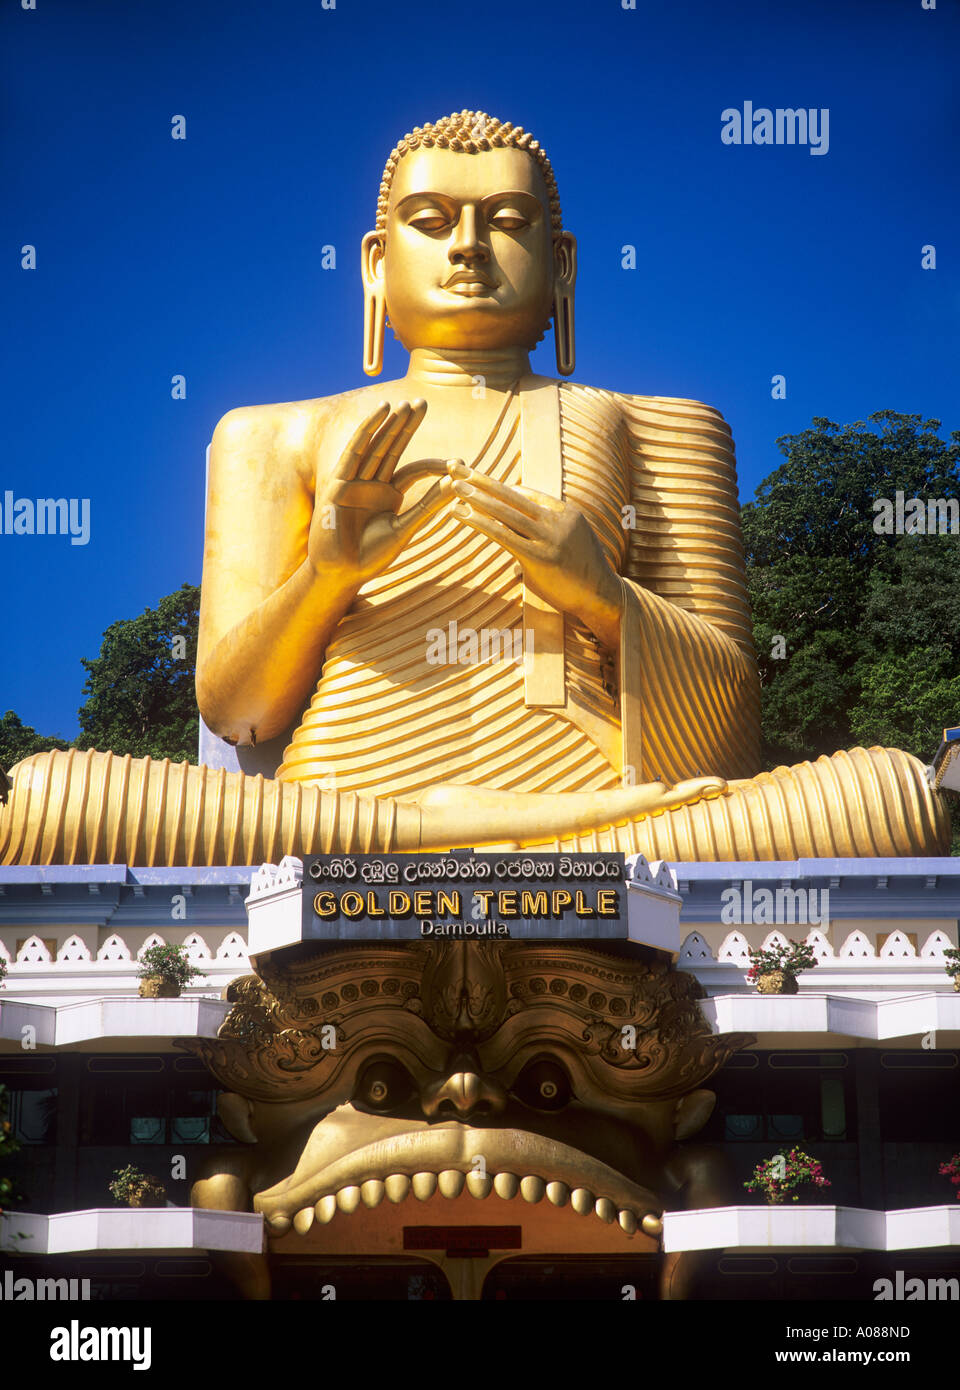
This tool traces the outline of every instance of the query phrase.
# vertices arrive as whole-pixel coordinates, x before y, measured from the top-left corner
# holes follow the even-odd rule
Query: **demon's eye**
[[[551,1111],[562,1109],[571,1099],[571,1087],[565,1070],[558,1064],[546,1059],[540,1059],[527,1065],[514,1083],[513,1091],[522,1102],[532,1108]]]
[[[372,1110],[385,1111],[394,1109],[406,1101],[413,1091],[413,1081],[406,1069],[399,1063],[384,1059],[369,1064],[361,1075],[355,1094],[355,1102]]]

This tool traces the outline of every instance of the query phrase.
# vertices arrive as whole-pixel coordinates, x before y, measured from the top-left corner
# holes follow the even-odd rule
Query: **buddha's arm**
[[[317,404],[307,403],[230,411],[218,425],[211,447],[197,671],[198,706],[207,725],[224,739],[243,744],[266,740],[284,731],[300,712],[319,673],[327,643],[356,590],[319,576],[308,560],[308,540],[315,501],[308,458],[317,432]]]
[[[754,775],[759,761],[759,683],[754,659],[726,633],[629,579],[623,579],[624,599],[620,638],[621,708],[624,736],[624,763],[633,768],[633,781],[644,782],[658,775],[672,782],[703,773],[732,778]]]

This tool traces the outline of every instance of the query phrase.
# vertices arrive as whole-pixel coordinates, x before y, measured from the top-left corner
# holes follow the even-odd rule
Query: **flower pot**
[[[776,971],[760,975],[757,981],[757,991],[762,994],[798,994],[799,987],[796,977],[788,974],[783,971]]]
[[[181,996],[181,988],[179,984],[162,976],[154,975],[141,979],[139,987],[139,996],[145,998],[174,998]]]
[[[953,988],[955,992],[960,992],[960,975],[955,975],[953,982]]]

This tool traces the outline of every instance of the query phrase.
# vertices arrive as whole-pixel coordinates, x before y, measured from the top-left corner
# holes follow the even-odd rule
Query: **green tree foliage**
[[[99,657],[81,662],[88,674],[83,693],[87,700],[79,712],[81,731],[75,746],[137,757],[169,758],[175,761],[196,761],[199,733],[199,717],[194,688],[200,591],[197,586],[187,584],[161,600],[155,610],[145,610],[139,617],[115,622],[105,632]]]
[[[45,751],[49,749],[65,749],[69,747],[68,743],[57,737],[41,735],[33,728],[24,724],[14,712],[8,710],[0,719],[0,769],[8,769],[24,758],[35,752]],[[4,790],[0,778],[0,796]]]
[[[816,417],[810,429],[777,441],[786,461],[765,480],[742,511],[750,593],[763,688],[764,766],[814,757],[856,744],[897,746],[929,761],[945,724],[960,720],[960,535],[884,535],[873,528],[882,515],[873,506],[880,498],[960,498],[960,430],[943,440],[939,421],[885,411],[845,427]]]
[[[88,676],[82,692],[87,699],[78,713],[81,731],[73,745],[58,737],[42,735],[9,710],[0,719],[0,770],[8,770],[31,753],[73,747],[180,761],[196,761],[200,723],[194,689],[200,588],[184,583],[178,591],[160,600],[155,610],[146,610],[138,618],[116,621],[105,631],[99,657],[81,660]],[[0,798],[4,792],[4,780],[0,776]]]

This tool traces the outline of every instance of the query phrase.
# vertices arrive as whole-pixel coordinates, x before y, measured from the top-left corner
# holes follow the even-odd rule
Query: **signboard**
[[[541,854],[520,852],[317,855],[305,857],[302,893],[302,940],[446,940],[624,938],[627,934],[626,872],[623,853]]]

